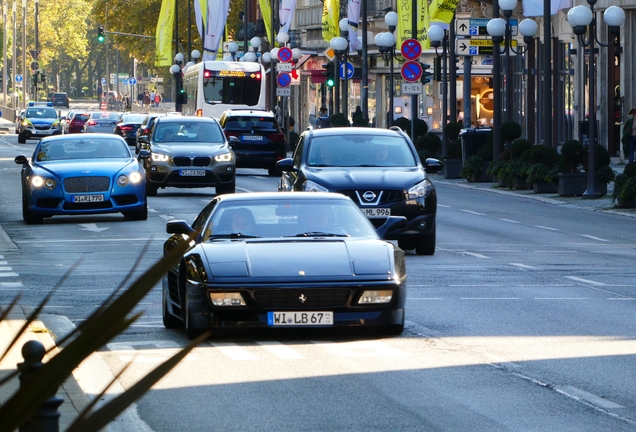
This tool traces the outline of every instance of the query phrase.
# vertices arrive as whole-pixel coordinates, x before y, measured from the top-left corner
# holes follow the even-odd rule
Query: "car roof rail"
[[[401,133],[403,132],[401,128],[398,126],[392,126],[388,129],[390,130],[397,131]]]

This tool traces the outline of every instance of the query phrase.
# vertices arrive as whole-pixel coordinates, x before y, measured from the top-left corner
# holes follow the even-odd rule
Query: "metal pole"
[[[411,95],[411,138],[414,143],[416,139],[415,134],[415,122],[419,117],[419,111],[418,94]],[[418,25],[418,4],[421,8],[425,3],[428,8],[428,2],[423,2],[412,2],[412,22],[411,35],[412,39],[419,40],[418,35],[417,29]],[[444,95],[445,101],[447,97],[446,91]]]
[[[244,56],[247,52],[248,42],[248,31],[247,18],[248,0],[244,0],[244,5],[243,22],[244,40],[243,54]],[[274,30],[273,26],[272,28],[272,32]],[[272,16],[273,14],[273,8],[272,10]]]
[[[16,0],[13,0],[12,13],[13,32],[12,33],[13,38],[12,69],[12,73],[13,105],[13,109],[18,109],[18,105],[19,101],[18,96],[16,82],[17,84],[16,78],[18,74],[16,67],[17,45],[15,42],[17,39],[17,26],[16,11],[17,7],[16,4]],[[26,77],[23,77],[23,81],[22,85],[24,88],[25,84]]]
[[[535,118],[535,107],[536,75],[536,53],[535,42],[528,44],[526,56],[528,64],[527,76],[526,111],[526,122],[527,138],[531,143],[535,143],[537,134],[536,131],[537,128]]]
[[[362,49],[361,92],[363,118],[369,122],[368,103],[368,42],[367,31],[368,27],[367,16],[367,0],[362,0],[361,3],[362,31]],[[377,123],[377,112],[376,114],[376,125]]]
[[[276,100],[275,69],[275,62],[274,58],[271,58],[270,63],[270,109],[273,113],[275,110]],[[274,17],[275,11],[275,1],[271,0],[270,7],[271,11],[270,24],[271,33],[269,38],[270,52],[274,47],[274,43],[275,21]]]
[[[109,36],[106,32],[105,35],[105,49],[106,65],[107,85],[106,92],[110,90],[110,79],[109,58],[109,52],[108,48],[109,42]],[[105,8],[106,8],[105,13],[105,29],[108,29],[108,8],[106,3]]]
[[[544,95],[543,102],[544,126],[543,133],[544,145],[551,147],[553,145],[552,140],[552,109],[551,72],[551,16],[550,12],[551,4],[550,0],[543,0],[544,13],[543,18],[544,27],[543,31],[544,35],[544,41],[543,82]]]
[[[340,113],[340,62],[339,57],[337,54],[334,58],[334,113]]]
[[[445,30],[443,41],[443,63],[442,86],[442,131],[448,123],[448,55],[447,57],[448,43],[449,42],[447,33]],[[443,133],[442,136],[442,155],[446,155],[448,140],[447,134]]]
[[[347,52],[349,48],[347,44],[347,51],[345,51],[344,56],[343,71],[344,69],[344,80],[342,92],[342,111],[348,121],[348,111],[349,113],[348,106],[348,68],[347,70],[348,63],[347,56]]]
[[[192,37],[191,30],[192,26],[191,21],[192,10],[191,12],[192,5],[192,1],[194,0],[188,0],[188,33],[187,31],[188,37],[188,47],[187,51],[188,51],[187,55],[188,61],[189,63],[192,59],[191,53],[192,51]]]
[[[4,1],[2,6],[3,22],[3,76],[2,82],[3,104],[4,106],[8,106],[7,99],[8,82],[10,74],[8,73],[7,66],[7,59],[8,55],[7,48],[7,10],[7,5]]]
[[[502,150],[502,146],[500,129],[501,121],[502,102],[501,81],[501,58],[498,44],[493,44],[493,65],[492,69],[493,81],[493,127],[492,131],[493,135],[493,160],[498,160]],[[493,0],[493,18],[499,18],[500,12],[498,0]],[[464,77],[464,85],[466,85],[466,77]],[[467,127],[471,126],[469,123]]]
[[[464,128],[471,128],[471,89],[472,77],[471,62],[471,58],[464,56],[463,75],[464,75],[463,88],[463,96],[464,102],[463,106],[464,118]],[[496,50],[492,51],[496,53]]]
[[[35,51],[36,55],[32,57],[35,62],[39,56],[39,0],[34,0],[35,10],[34,16],[35,44]],[[36,85],[35,101],[39,100],[38,99],[37,84]]]
[[[22,108],[26,110],[27,100],[27,82],[26,52],[26,0],[22,0],[22,65],[23,87],[23,97]]]
[[[596,190],[595,162],[596,130],[596,101],[595,94],[596,90],[595,73],[595,54],[596,20],[593,3],[590,3],[590,8],[592,12],[592,21],[589,26],[589,74],[588,72],[589,80],[589,137],[588,160],[587,185],[586,189],[582,196],[585,199],[595,199],[601,197],[601,193]],[[581,47],[582,51],[585,48]]]
[[[394,116],[394,64],[395,44],[391,47],[390,51],[390,66],[389,87],[390,85],[389,92],[389,106],[388,127],[393,126]]]
[[[506,120],[508,121],[512,120],[512,109],[513,95],[513,83],[512,64],[511,57],[510,53],[512,44],[511,38],[510,18],[506,12],[506,31],[505,36],[506,40],[505,47],[506,51],[505,55],[506,67]]]
[[[451,102],[450,107],[450,117],[451,121],[455,122],[458,116],[457,109],[457,71],[456,73],[457,58],[455,50],[455,15],[450,23],[449,36],[449,62],[452,70],[450,73],[450,82],[449,97]]]

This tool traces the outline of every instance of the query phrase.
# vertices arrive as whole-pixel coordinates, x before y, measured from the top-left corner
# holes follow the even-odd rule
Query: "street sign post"
[[[17,75],[16,74],[15,79],[17,83],[21,83],[23,80],[23,76],[21,75]]]
[[[346,64],[346,77],[347,79],[351,79],[354,75],[355,69],[352,63],[348,62]],[[345,63],[340,63],[339,66],[339,75],[341,79],[345,79]]]
[[[286,62],[285,63],[279,62],[280,63],[276,63],[276,71],[279,72],[291,72],[293,68],[293,67],[292,63]]]
[[[402,66],[401,70],[401,74],[404,80],[408,82],[415,82],[419,81],[423,73],[422,66],[418,63],[414,61],[406,61]]]
[[[283,72],[279,72],[276,79],[279,88],[284,88],[288,87],[291,83],[291,77],[289,73]]]
[[[419,41],[414,39],[407,39],[402,43],[401,48],[401,53],[404,58],[408,60],[417,60],[422,53],[422,49],[421,45]]]
[[[492,39],[456,39],[456,54],[462,56],[491,55],[493,54],[493,43]],[[518,44],[514,38],[511,42],[514,49]],[[506,44],[502,43],[499,47],[504,48]],[[515,55],[514,51],[511,50],[511,55]]]
[[[280,87],[276,89],[276,96],[291,96],[291,89],[289,88],[280,88]]]
[[[402,94],[409,95],[418,95],[422,94],[422,92],[423,88],[422,83],[402,83],[401,90]]]
[[[464,19],[458,18],[456,21],[456,36],[489,36],[487,29],[487,25],[490,19],[470,19],[466,18]],[[518,32],[518,21],[515,19],[510,19],[511,36],[516,36]]]
[[[101,84],[104,85],[106,84],[106,78],[102,78],[101,80]]]
[[[136,78],[132,77],[128,79],[128,81],[130,85],[136,85],[137,83],[137,82]]]
[[[291,61],[293,57],[291,49],[287,47],[282,47],[278,49],[278,54],[277,56],[279,61],[284,63],[289,62]]]

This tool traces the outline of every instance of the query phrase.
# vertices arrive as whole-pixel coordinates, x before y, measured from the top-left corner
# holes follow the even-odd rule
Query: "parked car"
[[[18,131],[18,143],[25,144],[27,139],[38,138],[45,137],[62,133],[62,126],[60,117],[58,112],[51,106],[51,102],[47,102],[48,106],[44,106],[38,105],[34,102],[29,102],[29,106],[26,109],[22,120],[19,124]]]
[[[227,110],[221,116],[219,121],[227,138],[236,137],[237,141],[231,145],[237,157],[237,167],[264,168],[268,170],[269,175],[276,176],[281,175],[275,165],[278,161],[286,157],[286,137],[277,122],[275,116],[272,112],[255,110]]]
[[[90,136],[78,135],[66,135],[42,139],[37,145],[30,160],[22,155],[15,158],[16,163],[22,165],[21,178],[23,219],[28,224],[39,224],[46,218],[56,215],[66,215],[112,213],[120,212],[130,219],[143,220],[147,219],[147,205],[145,191],[145,172],[138,159],[133,156],[122,138],[107,134],[95,134]],[[147,151],[138,156],[142,160],[151,156]]]
[[[159,188],[171,187],[184,188],[215,187],[217,194],[235,193],[235,156],[217,121],[211,118],[180,116],[163,116],[156,119],[149,135],[143,135],[138,138],[142,150],[149,150],[153,156],[145,162],[147,176],[147,195],[155,196]]]
[[[70,101],[68,97],[67,93],[61,92],[57,92],[59,93],[54,93],[52,94],[50,99],[54,107],[55,106],[61,106],[67,108],[69,108],[70,104]]]
[[[162,285],[163,323],[168,328],[184,326],[187,337],[191,339],[204,330],[234,328],[327,328],[364,327],[375,328],[384,333],[399,334],[403,332],[406,291],[405,257],[402,250],[381,238],[388,228],[405,224],[403,217],[389,217],[377,231],[350,199],[339,194],[315,193],[282,194],[273,192],[216,196],[189,225],[184,221],[169,221],[166,232],[173,235],[164,243],[164,254],[185,235],[195,235],[193,247],[186,253],[180,263],[168,271]]]
[[[117,123],[115,127],[115,134],[121,136],[125,139],[129,146],[136,146],[137,139],[135,134],[147,116],[146,114],[124,114],[121,118]]]
[[[96,111],[90,113],[88,120],[87,119],[84,125],[84,133],[114,133],[117,122],[121,119],[121,114],[113,112]]]
[[[429,158],[422,164],[410,139],[400,128],[383,129],[357,128],[347,128],[307,129],[300,137],[292,158],[284,159],[278,162],[278,168],[283,172],[278,187],[279,191],[339,192],[351,198],[376,227],[383,225],[388,216],[405,216],[408,222],[407,227],[398,227],[387,233],[386,238],[398,241],[398,245],[405,250],[415,249],[418,255],[433,255],[436,247],[436,223],[437,197],[435,188],[427,174],[438,172],[444,166],[438,159]]]
[[[65,128],[65,133],[69,134],[78,133],[84,133],[84,126],[86,122],[90,117],[90,113],[81,111],[76,111],[68,114],[70,115],[67,118]]]
[[[157,118],[164,114],[151,113],[146,116],[139,127],[136,132],[136,152],[139,153],[141,146],[139,138],[142,136],[147,136],[151,131],[152,127],[154,123]]]

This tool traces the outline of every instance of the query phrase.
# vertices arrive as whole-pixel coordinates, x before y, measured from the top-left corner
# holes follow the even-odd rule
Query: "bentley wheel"
[[[147,202],[142,209],[137,211],[123,212],[123,215],[128,218],[132,220],[147,220],[148,214]]]
[[[178,328],[183,326],[183,322],[179,319],[173,315],[168,312],[167,304],[167,300],[164,293],[162,288],[162,305],[163,303],[162,312],[162,319],[164,327],[168,329]]]
[[[30,225],[35,224],[43,224],[43,217],[34,215],[29,209],[26,196],[23,191],[22,203],[22,207],[23,219],[25,223]]]
[[[417,255],[434,255],[436,246],[436,230],[434,229],[429,235],[416,240],[416,245],[415,249]]]

